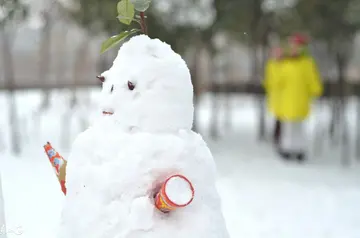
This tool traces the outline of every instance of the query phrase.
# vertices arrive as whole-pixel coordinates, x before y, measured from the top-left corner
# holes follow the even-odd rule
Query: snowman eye
[[[97,80],[98,78],[103,84],[105,80],[105,77],[103,76],[97,76]]]
[[[112,93],[114,89],[114,85],[112,85],[110,92]]]
[[[129,90],[134,90],[135,86],[132,82],[128,81],[128,86]]]

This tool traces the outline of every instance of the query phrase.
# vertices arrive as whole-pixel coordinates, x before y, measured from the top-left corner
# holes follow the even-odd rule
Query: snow
[[[180,206],[184,205],[191,201],[191,200],[193,196],[191,186],[188,181],[187,181],[183,178],[178,176],[174,176],[169,179],[165,186],[165,193],[170,200],[172,202]]]
[[[136,238],[158,238],[171,236],[175,238],[189,237],[228,238],[215,181],[216,173],[214,159],[202,137],[191,131],[193,116],[193,90],[189,70],[181,56],[175,53],[168,44],[144,35],[133,37],[121,47],[112,67],[100,76],[105,78],[101,95],[99,116],[91,126],[77,137],[72,147],[68,160],[66,177],[67,191],[62,214],[59,238]],[[166,216],[155,208],[154,197],[154,189],[170,176],[181,173],[197,186],[197,195],[192,204]],[[110,109],[113,114],[101,115],[103,111]]]
[[[315,156],[313,152],[313,140],[319,127],[317,121],[321,122],[320,129],[326,125],[328,118],[327,105],[323,108],[319,105],[314,105],[315,113],[309,120],[307,129],[311,154],[310,160],[306,164],[286,163],[280,161],[268,143],[259,143],[256,138],[257,123],[256,118],[257,111],[255,98],[244,96],[231,96],[230,105],[233,110],[230,115],[231,120],[228,126],[225,120],[224,101],[220,96],[219,101],[221,105],[219,125],[222,135],[217,141],[206,137],[211,109],[211,95],[205,95],[200,98],[199,115],[200,127],[215,157],[219,174],[217,187],[222,199],[222,205],[228,229],[232,238],[244,237],[249,238],[277,237],[292,238],[305,237],[316,238],[360,238],[360,208],[358,204],[360,197],[360,172],[358,162],[353,159],[351,167],[341,167],[340,149],[325,139],[323,153]],[[23,238],[55,238],[64,198],[57,179],[42,147],[46,141],[52,142],[53,146],[65,159],[69,156],[68,147],[61,142],[63,115],[73,115],[68,126],[71,131],[69,135],[71,142],[83,129],[79,122],[84,112],[94,115],[98,112],[78,107],[66,113],[66,103],[72,94],[66,90],[52,91],[51,108],[40,115],[33,113],[40,103],[41,95],[38,91],[21,92],[17,93],[18,112],[22,121],[21,140],[23,147],[22,155],[17,157],[9,153],[7,110],[5,94],[0,94],[0,107],[4,116],[0,118],[0,141],[0,166],[6,211],[6,217],[8,238],[15,238],[20,236],[11,231],[21,230]],[[356,105],[353,100],[348,107],[348,118],[350,130],[354,132],[354,109]],[[90,91],[92,103],[97,102],[99,96],[96,89]],[[85,95],[87,91],[81,91],[78,95]]]
[[[190,132],[185,133],[180,137],[175,134],[155,134],[139,132],[134,134],[125,133],[118,130],[103,130],[99,128],[93,127],[82,134],[75,142],[68,160],[67,173],[67,193],[65,201],[63,214],[62,237],[81,237],[81,233],[89,237],[114,237],[122,232],[137,237],[150,237],[147,226],[143,228],[143,223],[138,224],[135,231],[129,224],[133,224],[132,220],[149,220],[151,216],[154,224],[150,230],[154,237],[164,237],[177,229],[177,234],[173,237],[200,237],[205,234],[209,237],[223,237],[221,209],[215,187],[213,164],[208,149],[199,137]],[[166,219],[160,214],[137,212],[140,208],[132,206],[137,204],[136,200],[153,197],[151,193],[155,187],[173,173],[180,173],[189,178],[197,189],[197,195],[191,205],[174,213]],[[207,234],[208,229],[204,227],[212,227],[211,233]],[[154,211],[155,207],[152,203],[148,203]],[[134,217],[129,221],[129,212]],[[147,206],[140,210],[149,210]],[[193,214],[191,220],[188,214]]]
[[[121,47],[118,54],[111,68],[100,75],[105,78],[101,96],[99,100],[100,112],[105,111],[113,112],[114,114],[107,118],[106,122],[111,127],[116,126],[127,130],[130,128],[150,132],[175,132],[181,129],[191,129],[193,121],[193,91],[190,73],[185,62],[180,55],[174,53],[170,46],[157,39],[151,40],[145,35],[139,35],[132,38]],[[101,115],[97,123],[104,124],[104,119]],[[135,86],[132,90],[128,88],[129,83]]]
[[[308,164],[302,165],[295,163],[284,163],[276,159],[275,153],[269,149],[264,149],[265,145],[257,146],[244,139],[239,140],[232,136],[227,141],[226,145],[222,144],[220,148],[216,147],[215,156],[222,155],[218,160],[221,164],[220,168],[223,175],[218,184],[219,191],[222,196],[224,214],[227,219],[227,226],[232,237],[270,237],[282,237],[299,238],[304,236],[313,238],[324,237],[332,237],[336,238],[347,237],[359,237],[360,231],[356,224],[360,218],[359,214],[360,210],[355,201],[360,198],[360,191],[358,187],[360,180],[358,168],[342,168],[338,166]],[[240,143],[242,151],[234,155],[234,151],[226,151],[236,149]],[[247,138],[256,139],[250,134],[246,134]]]
[[[5,230],[6,232],[6,228],[5,211],[4,202],[3,195],[4,194],[0,193],[0,238],[6,238],[7,236]],[[2,190],[1,176],[0,177],[0,192],[4,190]]]

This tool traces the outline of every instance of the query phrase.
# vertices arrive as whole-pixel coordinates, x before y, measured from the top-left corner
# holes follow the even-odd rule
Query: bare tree
[[[64,77],[67,77],[66,73],[67,59],[68,61],[67,52],[67,39],[69,32],[68,27],[70,26],[66,25],[63,25],[63,23],[60,27],[61,34],[57,35],[57,39],[59,37],[61,37],[61,44],[56,45],[57,51],[57,60],[55,68],[56,72],[55,74],[56,82],[59,83],[64,80]]]
[[[73,70],[73,74],[74,82],[73,87],[71,90],[69,109],[63,116],[62,123],[62,131],[63,133],[61,137],[63,146],[66,147],[68,146],[70,142],[69,140],[71,136],[71,125],[73,113],[75,108],[78,104],[79,98],[78,100],[77,89],[78,83],[84,76],[84,72],[86,72],[88,63],[87,59],[89,58],[89,51],[90,43],[87,37],[83,37],[83,41],[79,44],[75,54],[75,62]],[[84,124],[83,127],[87,127]]]
[[[219,92],[218,94],[219,88],[215,88],[214,92],[212,94],[212,101],[211,112],[212,110],[210,125],[210,136],[214,139],[218,139],[219,135],[219,129],[218,131],[219,121],[220,109],[220,105]],[[219,83],[218,84],[219,78],[219,71],[218,64],[216,64],[215,59],[216,51],[213,46],[212,48],[211,46],[210,55],[210,71],[211,69],[210,76],[211,77],[210,81],[213,89],[215,84],[218,87],[224,85]]]
[[[224,128],[229,131],[231,129],[232,123],[232,110],[231,103],[232,99],[231,94],[227,94],[224,100]],[[228,45],[225,50],[224,48],[224,59],[223,59],[225,62],[222,68],[222,72],[223,78],[225,84],[230,82],[232,81],[232,77],[230,74],[231,69],[230,62],[231,57],[230,55],[230,51],[231,49]]]
[[[0,36],[3,61],[3,75],[5,79],[5,85],[8,90],[7,94],[9,113],[10,132],[11,140],[11,151],[15,154],[20,154],[21,151],[20,146],[20,138],[18,117],[17,112],[16,97],[14,90],[16,85],[15,84],[14,65],[13,52],[12,48],[16,38],[17,30],[16,32],[17,26],[14,25],[23,20],[26,16],[26,9],[24,5],[18,0],[10,0],[6,1],[1,1],[0,5],[2,12],[0,20]]]
[[[39,49],[39,67],[38,76],[44,84],[48,79],[49,81],[49,74],[51,62],[51,36],[53,23],[52,22],[51,14],[47,11],[43,11],[41,14],[43,18],[44,24],[41,30],[41,41]],[[46,89],[43,89],[43,97],[42,102],[40,106],[40,111],[44,110],[48,108],[50,103],[50,91]]]
[[[349,143],[348,126],[346,113],[346,109],[348,100],[347,99],[348,97],[346,87],[345,71],[349,61],[351,57],[351,53],[353,46],[352,36],[348,38],[344,37],[335,38],[333,42],[335,50],[335,61],[337,66],[338,72],[338,86],[340,94],[338,99],[337,108],[338,116],[337,120],[340,133],[340,137],[342,150],[341,156],[342,160],[341,160],[343,165],[347,165],[350,164],[350,156],[349,152],[350,150]]]
[[[196,131],[198,130],[197,123],[198,116],[197,112],[198,98],[199,76],[198,71],[199,59],[199,55],[200,55],[198,51],[199,51],[198,47],[195,47],[194,50],[195,51],[193,55],[194,59],[193,63],[190,68],[191,76],[192,81],[194,89],[194,104],[195,106],[194,111],[194,115],[193,130]]]
[[[10,35],[11,31],[5,27],[0,30],[0,37],[2,42],[3,70],[4,75],[6,83],[6,87],[8,88],[7,96],[8,102],[9,123],[11,124],[10,128],[11,132],[11,149],[14,154],[20,154],[21,151],[20,146],[20,136],[18,120],[16,100],[16,97],[14,89],[16,85],[15,86],[14,68],[14,64],[12,46],[11,42],[14,42],[14,38],[10,39]]]
[[[356,127],[357,125],[356,132],[356,138],[355,145],[356,151],[355,151],[357,160],[360,160],[360,122],[360,99],[359,101],[360,95],[357,95],[357,99],[356,102],[357,106],[356,111]]]
[[[51,37],[53,24],[53,20],[50,12],[44,10],[40,14],[42,25],[40,29],[40,42],[38,50],[38,77],[43,85],[47,83],[46,81],[49,80],[50,67],[51,61],[51,47],[52,39]],[[50,107],[50,90],[45,87],[42,90],[42,100],[40,105],[38,109],[33,112],[33,123],[35,124],[35,128],[40,128],[41,122],[41,116],[43,111]]]

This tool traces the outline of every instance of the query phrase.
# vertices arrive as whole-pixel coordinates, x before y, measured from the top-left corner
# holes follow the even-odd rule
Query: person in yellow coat
[[[277,72],[276,80],[273,81],[273,87],[277,89],[276,112],[277,118],[283,123],[283,133],[280,140],[279,148],[279,152],[282,157],[288,159],[294,158],[300,161],[306,160],[306,137],[304,125],[304,121],[308,118],[310,111],[313,99],[322,95],[323,87],[315,61],[307,51],[307,46],[308,42],[306,38],[298,33],[289,38],[289,48],[288,55],[282,59],[281,64]]]
[[[275,119],[275,123],[273,135],[273,140],[276,146],[279,144],[279,140],[281,136],[281,122],[278,118],[279,114],[279,101],[278,103],[279,96],[279,92],[277,87],[276,81],[279,76],[280,68],[283,55],[283,51],[281,47],[277,47],[272,49],[270,57],[266,64],[265,69],[265,78],[263,82],[263,86],[264,86],[266,93],[268,110],[272,115]]]

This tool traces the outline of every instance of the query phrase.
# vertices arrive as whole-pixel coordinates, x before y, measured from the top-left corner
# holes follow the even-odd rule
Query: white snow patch
[[[325,141],[324,153],[310,157],[306,164],[284,163],[278,159],[268,143],[259,143],[256,138],[257,132],[257,99],[246,96],[230,96],[231,114],[226,114],[225,97],[218,96],[220,118],[218,126],[224,136],[217,141],[207,140],[218,165],[220,179],[217,184],[221,195],[224,213],[231,238],[277,238],[281,237],[288,238],[360,238],[360,186],[360,171],[359,167],[341,168],[340,163],[339,148]],[[40,115],[39,126],[34,126],[35,122],[32,112],[36,110],[41,101],[41,90],[16,92],[19,115],[26,123],[21,131],[22,146],[24,153],[18,157],[6,153],[9,149],[10,144],[7,138],[9,134],[8,107],[5,93],[0,94],[0,111],[3,116],[0,120],[1,139],[0,169],[2,174],[7,230],[12,231],[20,227],[24,233],[20,236],[10,231],[7,238],[55,238],[64,197],[60,189],[59,183],[43,150],[42,146],[48,139],[66,160],[68,156],[65,148],[61,148],[61,132],[64,128],[61,124],[62,118],[66,112],[72,112],[66,104],[71,95],[68,90],[52,90],[51,107]],[[309,143],[312,142],[319,120],[321,127],[325,127],[330,119],[330,103],[326,100],[322,105],[315,103],[314,112],[308,123]],[[209,129],[213,95],[208,94],[200,98],[198,121],[201,131],[205,132]],[[350,135],[355,135],[356,100],[351,100],[347,111]],[[74,111],[69,141],[82,130],[76,124],[77,118],[77,107]],[[92,89],[91,103],[96,103],[99,89]],[[108,219],[107,223],[117,222],[116,218]],[[117,191],[113,189],[109,194],[115,196]],[[93,114],[97,111],[83,110]],[[140,208],[136,206],[132,213]],[[231,122],[227,126],[227,118]],[[78,219],[85,219],[81,215]]]
[[[177,176],[173,176],[175,177],[170,178],[166,184],[165,191],[166,194],[170,200],[172,202],[180,206],[184,205],[191,201],[192,197],[192,191],[191,186],[188,181],[187,182],[184,178]]]

